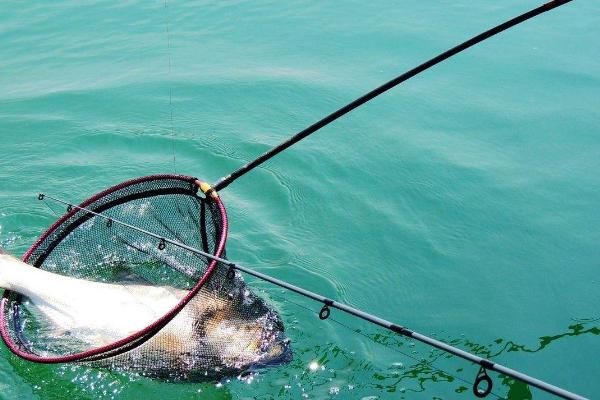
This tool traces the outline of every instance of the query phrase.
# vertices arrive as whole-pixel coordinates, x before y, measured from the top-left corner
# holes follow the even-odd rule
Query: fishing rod
[[[493,383],[486,370],[492,370],[513,378],[565,399],[574,400],[586,400],[586,398],[518,371],[486,359],[417,332],[374,315],[281,280],[246,267],[234,262],[158,234],[92,210],[46,194],[39,194],[37,199],[42,200],[49,199],[67,206],[67,210],[77,209],[106,220],[109,228],[114,224],[122,226],[159,240],[158,249],[164,251],[167,243],[195,254],[220,263],[229,267],[225,277],[230,280],[234,278],[236,270],[294,292],[323,304],[318,316],[321,320],[325,320],[330,316],[331,307],[389,330],[400,335],[416,340],[481,366],[473,384],[473,393],[479,398],[485,397],[492,391]],[[214,195],[209,188],[206,192],[207,196]]]
[[[553,0],[494,27],[438,55],[367,93],[330,114],[301,131],[228,175],[221,178],[213,185],[214,190],[220,191],[237,179],[296,143],[355,109],[387,91],[441,62],[489,38],[527,20],[565,4],[573,0]]]
[[[520,372],[488,360],[374,315],[262,273],[174,240],[118,220],[84,207],[74,205],[53,197],[40,194],[38,198],[42,200],[46,197],[50,199],[99,217],[105,219],[107,227],[117,224],[147,235],[159,240],[158,249],[161,251],[165,249],[167,243],[217,262],[229,267],[225,278],[233,279],[237,270],[319,302],[323,304],[318,317],[323,320],[328,318],[333,308],[354,316],[389,330],[400,335],[419,341],[435,348],[479,365],[480,368],[473,384],[473,393],[478,397],[484,397],[491,393],[493,383],[486,371],[492,370],[563,398],[579,400],[583,397]],[[216,196],[216,192],[226,187],[240,177],[309,135],[315,132],[356,108],[414,76],[486,39],[538,15],[567,3],[572,0],[554,0],[503,23],[468,40],[393,79],[350,103],[301,131],[289,139],[228,175],[220,179],[213,188],[207,187],[203,191],[207,196]]]

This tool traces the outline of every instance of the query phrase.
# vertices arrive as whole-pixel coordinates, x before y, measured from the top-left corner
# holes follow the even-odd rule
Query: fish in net
[[[22,259],[29,265],[8,262],[0,276],[7,289],[0,304],[0,333],[9,348],[23,358],[43,363],[82,362],[97,366],[129,370],[148,376],[172,380],[212,380],[265,366],[276,365],[290,360],[291,352],[279,314],[247,287],[240,275],[221,263],[149,235],[140,234],[142,229],[224,259],[227,234],[227,215],[220,198],[213,192],[206,195],[200,188],[203,184],[192,177],[173,175],[155,175],[129,181],[106,190],[75,207],[69,206],[68,211],[35,242]],[[127,225],[135,226],[139,230],[132,230]]]
[[[416,340],[480,366],[472,387],[474,396],[481,398],[492,393],[492,381],[486,371],[491,370],[564,398],[581,400],[581,396],[358,309],[272,277],[232,263],[224,258],[227,224],[225,209],[216,193],[273,157],[355,109],[413,77],[479,43],[521,23],[572,1],[552,0],[493,27],[443,52],[355,99],[220,179],[212,189],[191,177],[160,175],[137,179],[114,187],[83,203],[87,209],[72,209],[43,235],[23,258],[38,268],[35,272],[48,270],[93,281],[88,291],[99,293],[116,284],[111,307],[105,295],[106,308],[95,309],[127,317],[111,326],[128,326],[132,332],[115,332],[108,323],[87,331],[76,324],[56,336],[56,328],[50,329],[38,314],[62,319],[50,305],[38,298],[37,311],[23,296],[26,286],[2,276],[8,271],[0,270],[0,281],[7,289],[0,304],[0,334],[12,352],[28,360],[43,362],[79,361],[146,371],[153,376],[169,375],[171,369],[179,369],[182,379],[213,376],[286,361],[290,359],[289,345],[283,335],[283,326],[277,313],[244,286],[244,282],[231,271],[238,270],[322,303],[319,319],[326,320],[334,308],[409,338]],[[165,236],[175,237],[177,241],[161,239],[157,254],[150,244],[124,231],[110,235],[99,233],[97,218],[102,211],[125,219],[133,224],[155,229]],[[161,298],[150,309],[158,318],[154,320],[143,302],[136,312],[128,312],[125,306],[132,297],[139,299]],[[73,296],[63,306],[82,303],[93,298],[85,289],[79,297],[73,288],[65,291]],[[191,249],[197,246],[203,249],[180,255],[181,246],[171,254],[164,252],[167,243],[181,243]],[[0,262],[14,265],[14,260],[0,256]],[[186,321],[196,321],[185,335]],[[53,297],[69,298],[65,292],[58,291]],[[86,321],[92,326],[101,312]],[[198,187],[207,195],[197,197]],[[69,319],[63,315],[62,324],[67,326]],[[112,228],[109,216],[105,227]],[[201,232],[189,234],[185,228]],[[107,340],[112,335],[123,339]],[[55,336],[43,334],[47,331],[53,331]],[[34,271],[21,265],[22,271]],[[28,295],[35,297],[36,291],[29,291]],[[108,335],[94,335],[101,331]],[[40,285],[46,290],[51,285]],[[163,196],[171,198],[161,202]]]

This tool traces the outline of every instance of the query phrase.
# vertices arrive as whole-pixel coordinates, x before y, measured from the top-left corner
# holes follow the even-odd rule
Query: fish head
[[[279,314],[265,303],[265,301],[245,287],[241,292],[233,296],[229,293],[226,298],[215,297],[207,301],[209,306],[205,308],[197,323],[198,346],[211,349],[218,359],[219,368],[238,372],[282,364],[291,361],[292,355],[289,339],[285,336],[283,323]]]
[[[280,315],[261,298],[240,282],[236,282],[235,290],[209,287],[201,289],[175,318],[156,334],[139,346],[110,359],[97,361],[94,365],[140,372],[145,376],[174,381],[213,381],[240,375],[289,362],[292,358],[290,342],[285,336],[283,323]],[[183,296],[184,292],[172,290],[173,294]]]
[[[233,318],[223,318],[219,316],[207,322],[205,329],[205,339],[210,346],[215,349],[223,365],[227,368],[232,368],[240,371],[281,364],[291,360],[291,352],[289,341],[285,336],[282,323],[276,313],[268,313],[254,320],[244,319],[237,316]]]

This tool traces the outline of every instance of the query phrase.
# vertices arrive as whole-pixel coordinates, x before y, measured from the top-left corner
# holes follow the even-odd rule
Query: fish
[[[283,324],[279,315],[249,289],[236,274],[236,284],[230,286],[224,296],[223,291],[203,287],[179,313],[157,333],[148,340],[124,353],[90,362],[92,366],[133,371],[149,377],[174,381],[202,381],[215,380],[289,362],[291,358],[290,340],[285,337]],[[189,292],[178,288],[137,283],[109,283],[80,279],[36,268],[8,254],[0,254],[0,287],[25,296],[27,308],[36,319],[45,320],[51,328],[50,337],[67,338],[87,349],[106,345],[126,337],[148,326],[173,308]]]

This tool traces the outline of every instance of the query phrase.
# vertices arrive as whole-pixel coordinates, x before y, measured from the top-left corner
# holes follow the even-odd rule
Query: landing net
[[[68,212],[46,231],[24,255],[23,260],[33,266],[58,274],[87,281],[115,284],[128,289],[127,296],[145,295],[152,290],[166,290],[169,295],[159,299],[163,307],[167,296],[172,302],[163,314],[134,332],[106,343],[106,337],[96,337],[93,332],[84,332],[75,320],[71,326],[56,328],[30,300],[14,292],[5,291],[0,306],[0,333],[11,351],[28,360],[49,363],[80,361],[138,371],[146,375],[179,379],[209,379],[226,374],[238,373],[252,367],[287,357],[286,344],[282,339],[283,327],[277,313],[247,288],[240,275],[215,261],[113,222],[118,221],[138,227],[186,245],[196,247],[214,256],[224,258],[227,235],[227,215],[221,200],[214,192],[207,195],[200,189],[202,183],[192,177],[173,175],[155,175],[128,181],[99,193],[76,207],[69,207]],[[131,317],[115,310],[113,323],[118,324]],[[101,214],[109,219],[95,215],[86,210]]]

